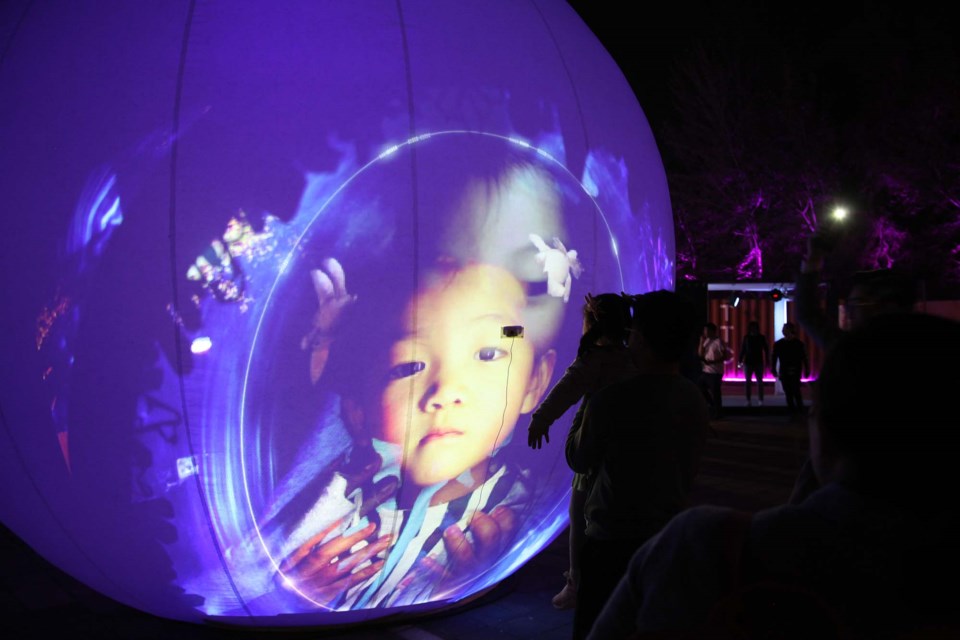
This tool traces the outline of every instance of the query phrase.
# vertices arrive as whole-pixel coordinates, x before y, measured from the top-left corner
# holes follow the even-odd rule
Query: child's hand
[[[356,300],[356,296],[347,292],[344,269],[335,258],[327,258],[322,263],[322,268],[312,270],[311,275],[318,300],[318,309],[314,318],[314,327],[324,332],[328,331],[333,327],[344,307]]]
[[[489,515],[479,511],[475,513],[468,526],[473,539],[472,543],[456,523],[450,526],[443,532],[443,539],[448,558],[447,574],[455,576],[466,573],[471,575],[489,566],[500,554],[515,532],[517,523],[516,517],[512,509],[501,505],[494,508]]]
[[[532,421],[528,430],[528,445],[533,449],[538,450],[542,448],[544,439],[549,444],[549,426],[544,426],[539,424],[535,421]]]
[[[382,568],[383,560],[375,557],[395,542],[393,535],[386,535],[374,540],[355,552],[350,551],[354,546],[372,536],[376,530],[376,524],[372,523],[350,535],[337,537],[325,543],[320,542],[330,533],[346,524],[349,515],[338,520],[303,544],[281,563],[280,569],[283,575],[283,587],[290,589],[295,589],[320,604],[330,605],[344,592],[374,576]],[[361,569],[356,568],[368,560],[373,560]]]
[[[312,329],[301,341],[301,349],[311,349],[310,368],[311,382],[316,382],[321,376],[327,360],[331,343],[330,334],[344,308],[356,300],[356,296],[347,292],[344,269],[335,258],[327,258],[322,262],[321,269],[311,270],[311,276],[318,301],[318,309],[314,315]]]
[[[398,589],[406,588],[416,583],[430,585],[432,596],[457,593],[495,560],[512,538],[517,526],[516,517],[512,509],[499,505],[488,515],[479,511],[475,514],[469,526],[474,541],[469,540],[457,524],[450,525],[444,532],[443,537],[447,558],[445,564],[428,555],[422,558],[412,572],[398,585]]]

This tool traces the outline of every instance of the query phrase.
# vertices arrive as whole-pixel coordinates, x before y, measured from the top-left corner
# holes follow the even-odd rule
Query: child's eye
[[[405,362],[395,365],[389,369],[387,375],[390,380],[396,380],[411,376],[425,369],[425,363],[421,361],[412,361],[410,362]]]
[[[494,347],[486,347],[488,348],[483,348],[478,351],[475,356],[479,361],[491,361],[499,359],[508,353],[502,349]]]

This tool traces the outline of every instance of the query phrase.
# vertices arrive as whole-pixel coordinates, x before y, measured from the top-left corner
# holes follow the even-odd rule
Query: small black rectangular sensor
[[[524,330],[523,326],[515,325],[509,326],[503,326],[502,329],[501,336],[507,338],[512,338],[523,337]]]

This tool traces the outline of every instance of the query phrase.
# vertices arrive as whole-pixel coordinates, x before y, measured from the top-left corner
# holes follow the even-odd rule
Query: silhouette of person
[[[635,376],[638,372],[626,344],[626,338],[630,323],[629,299],[619,294],[608,293],[595,296],[588,295],[583,308],[584,330],[576,358],[532,415],[528,438],[529,447],[540,449],[544,441],[549,442],[548,427],[582,397],[581,410],[592,393],[612,383]],[[585,521],[583,510],[589,486],[589,474],[575,473],[569,507],[569,568],[565,575],[565,586],[552,600],[553,606],[560,610],[574,608],[579,578],[580,552],[583,542]]]
[[[820,306],[817,297],[817,292],[827,255],[834,242],[828,229],[822,230],[807,239],[807,252],[801,264],[801,270],[795,290],[797,320],[804,330],[819,347],[829,349],[848,329],[854,329],[868,319],[887,313],[901,313],[913,311],[916,300],[915,289],[908,280],[891,269],[886,269],[856,272],[853,276],[850,291],[845,302],[846,317],[845,328],[832,321]],[[803,463],[794,484],[790,499],[790,503],[799,503],[818,488],[819,484],[813,471],[811,462],[808,457]]]
[[[842,335],[843,331],[855,328],[868,319],[887,313],[912,311],[916,302],[915,290],[910,281],[894,269],[879,269],[855,272],[852,277],[850,289],[844,304],[845,316],[845,327],[831,320],[820,306],[817,297],[817,289],[821,280],[830,242],[824,242],[824,232],[819,232],[808,239],[807,252],[802,262],[795,290],[797,321],[811,339],[821,347],[827,349]]]
[[[809,363],[805,344],[797,337],[795,324],[789,322],[784,324],[782,330],[783,338],[775,342],[771,359],[771,371],[774,376],[780,379],[786,398],[788,410],[792,413],[801,412],[804,407],[801,391],[801,376],[809,377]]]
[[[841,338],[827,354],[814,394],[810,424],[810,455],[821,486],[801,504],[787,504],[752,515],[720,507],[700,506],[681,513],[632,557],[627,571],[594,626],[589,638],[666,637],[930,638],[957,637],[956,590],[953,586],[960,564],[960,549],[955,542],[960,523],[956,497],[958,482],[954,462],[958,454],[954,397],[960,381],[960,323],[926,314],[892,313],[871,319]],[[890,376],[890,371],[928,371],[928,376]]]
[[[709,322],[704,325],[698,352],[702,365],[701,380],[701,389],[710,406],[712,418],[717,419],[722,418],[722,394],[721,390],[724,362],[732,356],[730,350],[718,335],[718,329],[716,324]]]
[[[675,514],[684,508],[699,461],[708,426],[708,408],[698,388],[679,373],[679,361],[697,324],[693,306],[676,294],[663,290],[634,297],[632,327],[628,343],[640,375],[597,391],[585,405],[581,422],[575,422],[567,437],[566,450],[567,462],[576,473],[591,472],[592,479],[584,510],[586,523],[584,544],[581,553],[581,575],[574,618],[574,639],[584,638],[622,574],[631,555]]]
[[[762,407],[764,398],[763,376],[769,359],[769,346],[766,336],[760,333],[759,323],[755,321],[749,321],[747,332],[742,341],[738,357],[738,362],[743,368],[745,375],[745,394],[747,405],[751,406],[751,395],[752,379],[756,377],[758,389],[758,402]]]

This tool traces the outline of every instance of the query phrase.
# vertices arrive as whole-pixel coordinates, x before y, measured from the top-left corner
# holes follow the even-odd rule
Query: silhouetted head
[[[717,337],[718,333],[718,328],[716,324],[712,322],[708,322],[703,325],[703,335],[709,338],[713,338]]]
[[[782,333],[785,338],[790,339],[796,337],[797,333],[795,324],[791,322],[788,322],[783,325],[782,329]]]
[[[820,480],[839,480],[856,488],[861,493],[923,508],[956,499],[954,488],[958,483],[955,469],[960,442],[957,438],[956,395],[960,385],[960,323],[926,314],[896,313],[873,318],[840,339],[828,353],[816,384],[811,425],[811,457]]]
[[[585,295],[586,300],[583,304],[583,324],[584,334],[589,333],[595,336],[596,340],[602,339],[613,344],[624,344],[627,339],[627,332],[630,328],[630,302],[618,293],[602,293],[598,295]]]
[[[760,327],[758,321],[750,321],[747,326],[747,333],[753,335],[758,335],[760,332]]]
[[[846,322],[847,329],[853,329],[869,319],[886,313],[911,312],[916,301],[915,288],[912,282],[893,270],[887,269],[856,272],[854,275],[850,292],[845,302]]]
[[[667,290],[660,290],[634,297],[631,337],[631,348],[638,348],[641,344],[646,347],[655,359],[663,363],[678,363],[683,355],[687,352],[691,338],[695,334],[697,327],[697,318],[695,310],[691,302],[681,296]]]

